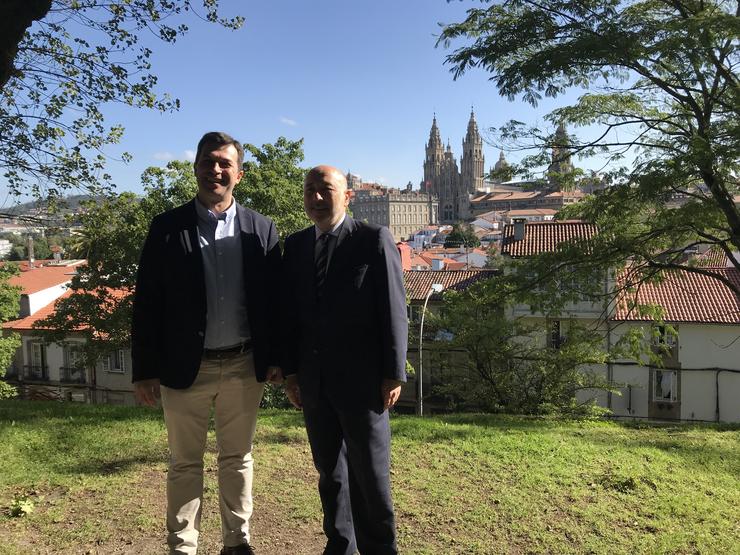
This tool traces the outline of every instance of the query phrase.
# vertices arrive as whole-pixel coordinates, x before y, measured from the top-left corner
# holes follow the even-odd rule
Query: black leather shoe
[[[249,544],[242,544],[238,546],[224,546],[219,555],[255,555],[255,552]]]

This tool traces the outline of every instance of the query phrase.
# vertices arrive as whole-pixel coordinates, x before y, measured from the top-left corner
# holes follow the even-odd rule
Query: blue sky
[[[134,158],[128,165],[111,159],[108,169],[121,190],[140,191],[139,176],[146,167],[189,157],[203,131],[225,130],[242,141],[260,145],[284,136],[293,139],[304,138],[305,166],[328,163],[361,175],[363,179],[401,188],[410,180],[416,188],[422,177],[424,147],[435,111],[444,142],[449,139],[458,158],[472,105],[481,129],[500,125],[510,118],[533,122],[566,100],[547,101],[536,109],[524,103],[507,101],[499,96],[483,71],[472,71],[455,82],[443,62],[447,51],[435,47],[438,24],[462,20],[466,10],[480,3],[472,1],[411,0],[221,0],[225,15],[241,14],[247,19],[242,29],[234,31],[189,18],[190,32],[173,46],[154,41],[153,71],[159,76],[159,91],[168,91],[183,102],[180,112],[164,114],[120,107],[104,109],[110,123],[123,122],[126,131],[120,148],[108,149],[113,159],[120,150],[130,152]],[[498,159],[498,149],[485,145],[486,169]]]

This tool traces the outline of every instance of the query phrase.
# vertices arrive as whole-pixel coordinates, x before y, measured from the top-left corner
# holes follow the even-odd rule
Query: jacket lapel
[[[189,202],[185,212],[186,218],[182,221],[183,229],[178,231],[178,237],[169,240],[176,240],[176,248],[182,248],[185,255],[185,266],[189,270],[188,275],[194,280],[194,284],[202,291],[203,299],[205,299],[205,282],[203,261],[201,251],[198,227],[198,217],[195,205],[196,200],[194,199]]]

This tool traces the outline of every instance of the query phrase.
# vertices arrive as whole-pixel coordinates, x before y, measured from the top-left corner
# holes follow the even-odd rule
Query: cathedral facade
[[[484,176],[484,160],[482,139],[479,133],[473,110],[471,110],[466,136],[463,140],[463,151],[459,169],[449,143],[444,148],[435,115],[426,148],[424,166],[424,177],[420,187],[422,191],[438,198],[439,213],[438,218],[439,223],[452,223],[470,218],[470,195],[483,188]]]

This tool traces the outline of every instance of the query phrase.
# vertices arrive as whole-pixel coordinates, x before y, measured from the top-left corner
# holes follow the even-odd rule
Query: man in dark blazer
[[[273,379],[277,370],[276,320],[280,254],[276,229],[271,220],[234,202],[232,190],[243,176],[243,147],[226,133],[213,132],[205,134],[198,145],[194,166],[198,189],[195,200],[154,217],[140,257],[132,320],[132,349],[134,389],[139,402],[153,406],[161,393],[170,451],[170,464],[167,481],[167,516],[168,542],[171,553],[194,554],[197,548],[203,489],[203,459],[211,410],[214,406],[219,468],[219,499],[224,547],[221,554],[250,554],[249,518],[252,512],[252,447],[257,411],[266,379]]]
[[[306,212],[315,225],[290,236],[285,243],[283,263],[285,309],[283,319],[288,322],[285,355],[282,365],[287,396],[295,406],[302,409],[315,465],[319,473],[319,489],[324,515],[324,531],[328,539],[324,554],[397,554],[394,516],[390,488],[390,433],[388,411],[398,399],[401,385],[406,379],[407,320],[405,294],[398,250],[388,228],[352,220],[345,212],[350,196],[344,175],[331,166],[317,166],[308,173],[304,182],[304,203]]]

